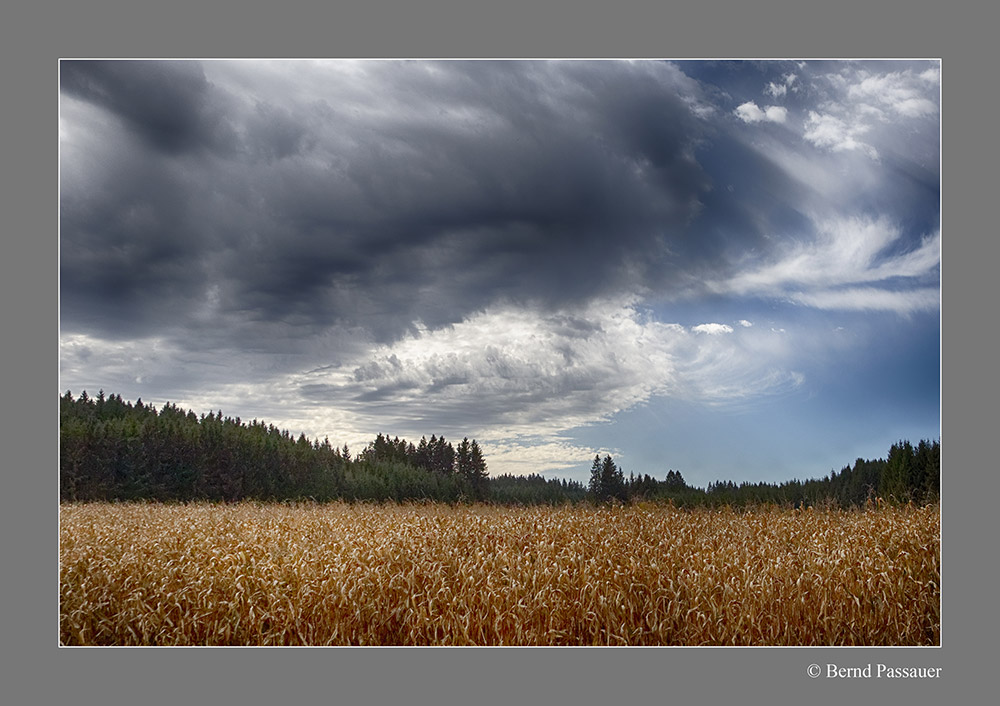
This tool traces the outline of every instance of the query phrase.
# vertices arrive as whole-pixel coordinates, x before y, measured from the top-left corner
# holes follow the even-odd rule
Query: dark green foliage
[[[488,493],[488,470],[485,458],[476,440],[472,440],[470,450],[469,468],[467,474],[467,479],[473,490],[474,496],[478,499],[484,499]]]
[[[448,476],[427,471],[404,462],[392,461],[363,461],[352,465],[347,469],[345,481],[338,496],[348,500],[371,501],[384,501],[431,500],[453,503],[469,498],[470,488],[464,479],[456,474]]]
[[[558,505],[565,503],[577,503],[587,498],[587,489],[579,482],[562,479],[548,479],[536,474],[525,476],[516,476],[505,474],[489,479],[489,497],[494,503],[512,505],[537,505],[541,504]]]
[[[915,449],[908,441],[899,441],[891,447],[879,491],[881,496],[892,502],[900,503],[913,502],[919,504],[933,502],[938,498],[940,491],[940,445],[921,440]]]
[[[590,477],[588,487],[588,492],[592,498],[599,498],[602,492],[601,481],[601,463],[599,454],[596,454],[590,472]]]
[[[597,454],[592,465],[590,483],[588,489],[592,498],[597,502],[607,502],[613,500],[624,502],[630,498],[623,472],[614,462],[610,455],[606,455],[603,462]]]
[[[901,441],[891,446],[887,459],[866,460],[858,458],[852,467],[846,466],[838,472],[833,470],[826,478],[803,481],[793,480],[779,484],[757,483],[744,483],[738,486],[729,481],[710,484],[706,490],[704,502],[714,505],[736,505],[775,504],[799,507],[831,503],[844,507],[861,507],[872,502],[929,504],[937,501],[940,494],[940,442],[921,440],[915,448],[909,441]],[[689,496],[688,500],[699,500]]]
[[[455,471],[454,449],[443,437],[432,437],[432,443],[422,442],[429,453],[420,458],[413,444],[379,434],[353,461],[346,445],[335,449],[326,438],[321,444],[255,420],[248,425],[238,418],[225,417],[221,410],[198,416],[167,402],[160,411],[138,400],[133,406],[115,395],[106,398],[102,390],[95,400],[83,392],[77,400],[68,391],[60,400],[60,496],[65,501],[149,499],[167,501],[209,500],[216,501],[313,499],[323,501],[337,499],[372,501],[426,499],[448,502],[487,497],[486,465],[476,441],[470,442],[470,476]]]
[[[845,507],[862,507],[871,502],[906,503],[926,504],[936,502],[940,494],[940,442],[920,441],[916,447],[905,440],[891,446],[888,459],[865,460],[858,458],[852,467],[847,465],[839,472],[833,471],[825,478],[802,481],[792,480],[781,483],[715,481],[704,489],[688,486],[679,471],[670,470],[661,481],[649,477],[631,475],[626,483],[627,497],[632,500],[668,501],[677,506],[727,506],[745,507],[768,504],[798,507],[827,504]],[[603,462],[598,455],[592,466],[589,493],[592,498],[608,500],[610,496],[604,488],[607,458]]]
[[[475,440],[471,441],[465,437],[454,454],[456,471],[465,479],[470,488],[474,500],[486,500],[489,496],[489,489],[487,465],[479,445]]]
[[[940,495],[940,442],[932,443],[922,439],[917,445],[915,464],[919,470],[914,486],[915,492],[920,494],[918,498],[919,502],[927,503],[936,502]]]

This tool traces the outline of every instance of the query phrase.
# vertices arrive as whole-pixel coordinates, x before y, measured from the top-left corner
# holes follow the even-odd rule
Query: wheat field
[[[60,644],[71,645],[940,645],[940,522],[938,506],[858,510],[724,509],[681,510],[668,506],[521,508],[427,504],[93,504],[63,504],[60,509]]]

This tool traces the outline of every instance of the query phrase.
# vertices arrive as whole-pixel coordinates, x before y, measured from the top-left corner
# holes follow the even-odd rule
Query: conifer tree
[[[472,440],[470,447],[470,474],[469,479],[475,495],[477,499],[485,499],[488,489],[488,470],[486,462],[480,447],[476,440]]]
[[[611,456],[607,455],[602,463],[601,474],[602,495],[605,500],[615,499],[625,502],[628,498],[627,489],[623,472],[614,462]]]
[[[591,469],[591,473],[588,486],[588,491],[594,500],[598,501],[602,500],[601,464],[600,455],[596,454]]]
[[[471,446],[468,437],[465,437],[456,449],[456,469],[459,474],[471,481],[472,476],[471,453]]]

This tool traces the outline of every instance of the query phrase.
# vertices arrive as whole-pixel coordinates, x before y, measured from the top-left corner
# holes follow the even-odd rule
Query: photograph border
[[[986,110],[977,106],[992,63],[986,63],[988,21],[971,13],[931,4],[850,2],[806,11],[799,2],[711,3],[648,10],[636,4],[582,5],[565,0],[475,7],[467,3],[384,3],[316,8],[299,3],[182,2],[152,8],[117,2],[20,4],[4,29],[4,85],[14,92],[4,143],[10,235],[4,260],[5,318],[15,329],[8,401],[19,400],[9,489],[5,494],[5,549],[17,562],[5,606],[9,640],[18,655],[7,669],[12,703],[98,697],[105,703],[176,703],[176,688],[209,703],[260,703],[311,699],[341,703],[390,703],[404,699],[507,704],[515,697],[533,702],[723,701],[758,692],[774,703],[838,703],[864,693],[866,700],[937,702],[987,682],[986,660],[995,652],[984,636],[993,623],[980,608],[992,597],[979,557],[990,557],[984,519],[996,480],[985,460],[985,442],[991,438],[986,356],[993,350],[986,307],[993,299],[977,283],[991,283],[985,164]],[[50,382],[58,372],[58,58],[63,57],[166,57],[709,58],[921,57],[942,59],[942,438],[942,592],[942,647],[905,648],[259,648],[58,648],[58,403]],[[920,681],[810,679],[810,664],[854,666],[883,662],[895,666],[942,666],[941,679]]]

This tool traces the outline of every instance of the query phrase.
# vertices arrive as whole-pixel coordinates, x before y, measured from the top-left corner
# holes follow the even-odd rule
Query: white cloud
[[[780,253],[775,261],[758,267],[749,266],[731,279],[710,284],[710,288],[716,291],[787,298],[805,305],[821,308],[890,310],[905,314],[937,307],[938,298],[927,293],[938,290],[925,288],[927,278],[933,278],[940,261],[940,231],[924,238],[919,246],[908,251],[896,252],[903,237],[900,228],[885,218],[856,217],[815,219],[816,233],[814,239],[793,244]]]
[[[357,415],[352,424],[374,432],[390,429],[407,438],[431,433],[474,437],[491,450],[491,468],[503,459],[505,444],[528,449],[526,455],[512,451],[510,456],[528,459],[520,469],[526,473],[586,459],[585,450],[563,444],[561,437],[570,430],[609,420],[614,415],[660,395],[715,404],[765,395],[794,387],[797,377],[785,369],[792,351],[742,327],[738,336],[731,326],[717,323],[702,324],[689,330],[677,324],[660,322],[638,309],[635,299],[597,302],[577,310],[548,313],[505,306],[491,308],[450,327],[434,330],[419,329],[410,338],[375,349],[352,365],[313,371],[287,380],[286,398],[300,400],[304,391],[330,401],[313,410],[319,416],[332,407]],[[502,472],[519,472],[513,465]]]
[[[771,122],[784,123],[787,118],[787,109],[780,106],[768,106],[765,110],[765,116],[767,120]]]
[[[420,410],[433,409],[438,418],[447,417],[463,425],[473,415],[486,427],[502,426],[508,434],[554,433],[602,419],[674,386],[676,374],[675,348],[688,336],[682,327],[642,319],[630,302],[605,302],[578,311],[547,314],[510,307],[494,307],[453,326],[432,331],[420,330],[414,336],[375,350],[351,372],[340,371],[332,378],[325,372],[312,381],[335,385],[344,396],[369,402],[391,392],[394,407],[400,415],[419,416]]]
[[[748,328],[753,326],[753,323],[745,319],[742,319],[738,321],[739,325],[743,327]]]
[[[522,476],[540,472],[555,473],[569,470],[591,461],[595,453],[605,454],[614,452],[608,449],[595,450],[589,447],[583,447],[565,440],[545,441],[519,438],[519,439],[482,443],[482,449],[487,459],[491,476],[506,474]]]
[[[771,122],[782,123],[787,119],[787,109],[780,106],[768,106],[762,110],[752,101],[741,104],[735,111],[735,114],[743,121],[747,123]]]
[[[764,94],[769,95],[776,98],[785,96],[788,89],[785,84],[777,84],[770,81],[763,91]]]
[[[920,80],[935,85],[940,83],[941,72],[939,67],[934,67],[921,72],[919,75]]]
[[[769,82],[763,90],[764,95],[769,95],[775,98],[780,98],[785,96],[789,90],[796,92],[798,88],[795,84],[797,77],[795,73],[790,72],[783,75],[779,82]]]
[[[882,74],[874,74],[867,72],[861,72],[854,83],[848,88],[847,95],[851,100],[866,103],[873,103],[905,117],[919,117],[925,115],[934,115],[937,111],[937,105],[928,94],[924,83],[936,83],[933,76],[934,69],[930,69],[918,75],[911,71]]]
[[[849,123],[833,115],[810,111],[805,124],[804,138],[818,147],[829,149],[834,152],[843,151],[860,150],[873,159],[878,159],[878,152],[874,147],[858,138],[869,130],[869,126],[862,122]]]
[[[874,280],[888,279],[896,277],[913,278],[923,276],[933,271],[940,263],[941,236],[940,231],[936,231],[922,239],[920,246],[913,250],[892,257],[871,268],[869,272],[869,279]]]
[[[737,106],[735,113],[742,121],[749,123],[755,123],[764,120],[764,112],[753,102],[747,102]]]
[[[940,302],[940,291],[935,288],[923,288],[905,291],[895,291],[869,287],[832,290],[820,290],[813,292],[796,292],[791,294],[791,298],[800,303],[817,308],[862,311],[890,311],[905,315],[937,308]]]
[[[716,335],[733,333],[734,329],[730,326],[724,324],[714,323],[706,323],[692,327],[693,332],[711,335]]]
[[[938,88],[941,71],[936,66],[922,71],[911,69],[900,71],[882,72],[847,67],[838,72],[819,77],[829,91],[826,100],[809,113],[804,125],[803,139],[817,147],[835,152],[858,151],[876,160],[884,150],[892,149],[912,155],[914,130],[934,130],[928,119],[937,117],[939,110]]]

